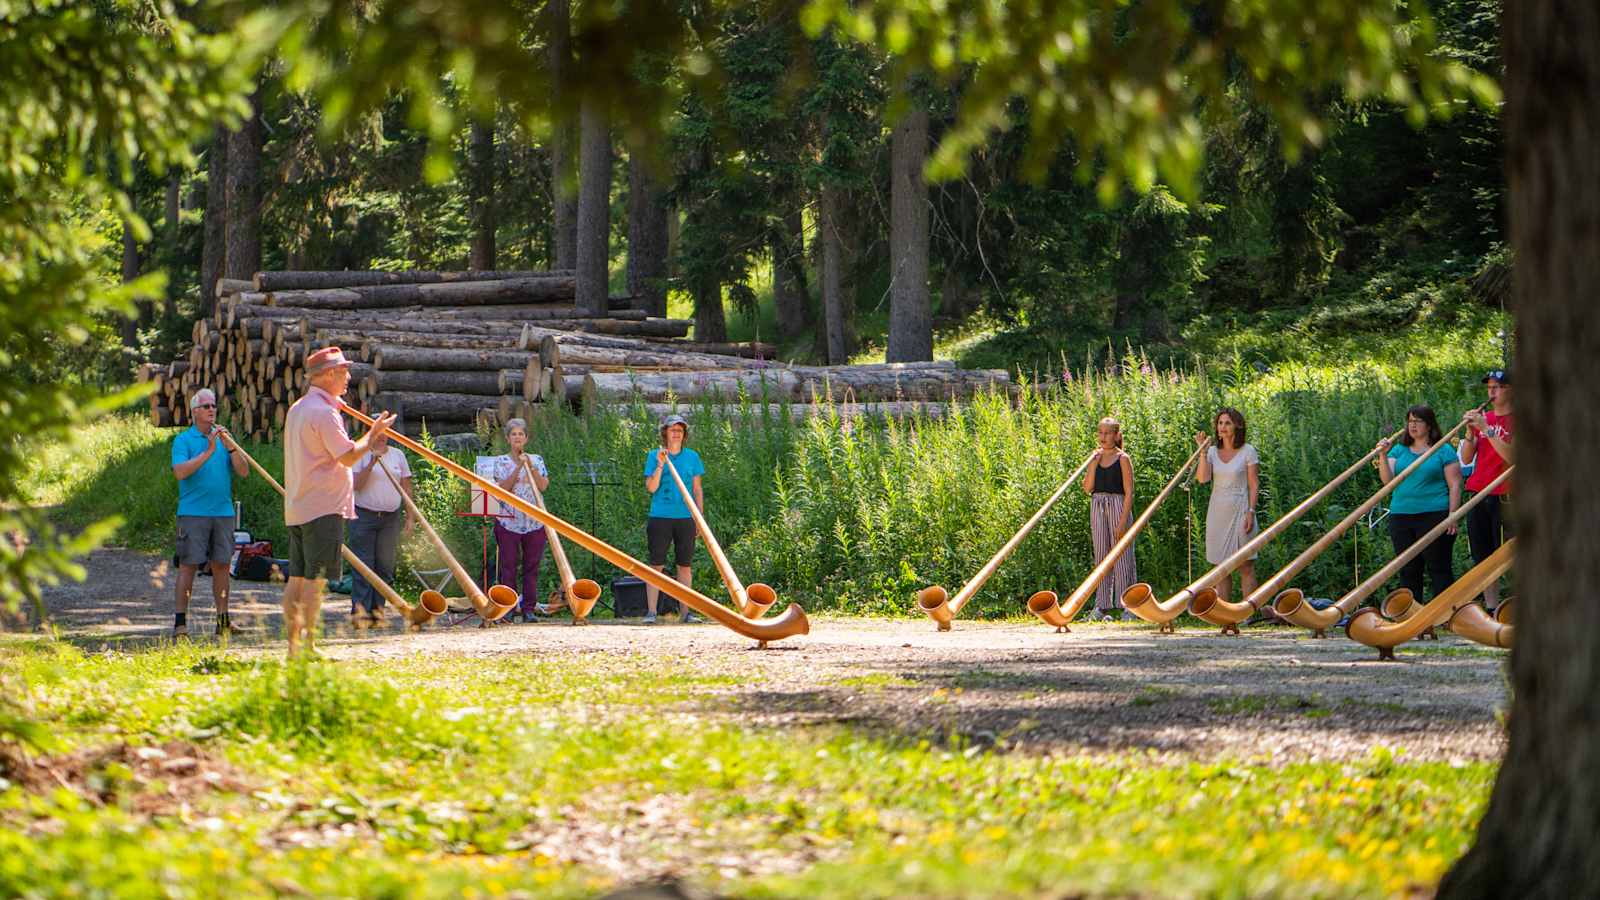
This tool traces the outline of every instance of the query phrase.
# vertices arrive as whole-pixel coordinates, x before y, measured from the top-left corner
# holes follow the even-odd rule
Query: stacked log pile
[[[396,411],[406,434],[470,431],[532,414],[537,403],[568,403],[585,412],[609,405],[687,403],[709,398],[787,404],[795,416],[840,404],[851,414],[940,414],[945,402],[1012,386],[1005,370],[959,370],[950,362],[811,367],[775,363],[776,346],[756,343],[710,343],[688,340],[690,321],[649,317],[617,297],[603,316],[575,308],[575,283],[571,272],[260,272],[251,281],[220,279],[214,314],[194,322],[188,355],[167,364],[141,366],[139,378],[157,383],[150,399],[151,422],[159,427],[188,425],[187,397],[204,386],[217,392],[219,419],[239,434],[270,441],[281,430],[289,405],[308,388],[303,361],[312,350],[337,345],[355,362],[346,401],[363,409]]]

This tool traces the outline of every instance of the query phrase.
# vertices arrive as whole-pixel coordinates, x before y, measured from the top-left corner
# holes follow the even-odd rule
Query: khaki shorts
[[[186,566],[199,566],[211,563],[231,564],[234,547],[234,517],[230,515],[223,517],[199,516],[177,516],[176,547],[179,564]]]
[[[299,525],[289,526],[288,577],[336,579],[340,577],[341,547],[344,534],[344,518],[338,514],[329,514]]]

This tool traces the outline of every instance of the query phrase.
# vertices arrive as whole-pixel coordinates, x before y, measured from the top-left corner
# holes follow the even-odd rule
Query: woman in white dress
[[[1214,566],[1224,561],[1246,543],[1256,531],[1256,505],[1259,488],[1259,457],[1255,448],[1246,441],[1247,430],[1243,415],[1236,409],[1226,407],[1219,410],[1214,419],[1214,441],[1201,460],[1195,476],[1198,482],[1213,484],[1206,517],[1206,559]],[[1251,556],[1237,567],[1243,596],[1251,594],[1258,584]],[[1229,600],[1232,580],[1231,571],[1214,586],[1223,601]],[[1196,434],[1197,446],[1205,441],[1205,435]]]

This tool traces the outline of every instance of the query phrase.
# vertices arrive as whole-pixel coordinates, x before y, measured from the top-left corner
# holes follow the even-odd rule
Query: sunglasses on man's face
[[[197,409],[215,409],[217,405],[213,404],[201,404],[194,407]]]

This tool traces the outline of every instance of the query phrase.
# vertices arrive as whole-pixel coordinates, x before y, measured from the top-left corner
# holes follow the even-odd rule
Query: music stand
[[[494,500],[480,487],[473,485],[470,490],[468,511],[454,514],[460,518],[477,518],[481,520],[482,529],[482,567],[480,571],[480,583],[485,590],[493,583],[488,568],[488,557],[489,535],[493,519],[511,518],[511,514],[491,511],[491,503],[494,509],[500,508],[499,500]],[[494,457],[480,457],[477,468],[481,468],[481,462]],[[478,472],[492,480],[492,468],[488,474]]]
[[[591,498],[591,516],[589,522],[589,533],[597,537],[598,517],[598,490],[602,487],[622,486],[614,460],[568,462],[566,469],[566,485],[571,486],[589,486]],[[591,552],[589,579],[598,581],[597,576],[599,556]],[[615,612],[609,604],[602,603],[610,612]]]

